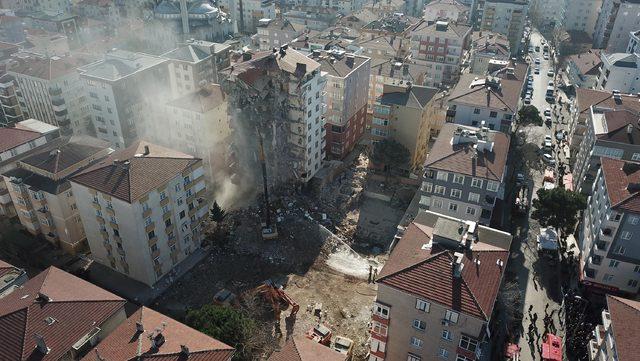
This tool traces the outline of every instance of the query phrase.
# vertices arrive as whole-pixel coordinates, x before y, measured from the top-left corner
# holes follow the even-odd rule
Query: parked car
[[[535,58],[535,64],[538,65],[541,63],[540,58]]]
[[[554,159],[553,155],[546,153],[545,152],[542,156],[543,161],[552,166],[556,164],[556,160]]]
[[[524,99],[524,102],[526,105],[530,105],[531,103],[531,98],[527,95]]]
[[[532,90],[530,89],[529,88],[526,92],[526,97],[527,97],[531,98],[532,96]]]
[[[553,141],[551,136],[549,135],[545,135],[544,141],[543,144],[545,148],[553,148]]]
[[[547,73],[547,76],[552,77],[554,76],[554,74],[553,70],[549,70]]]
[[[546,108],[544,111],[544,115],[547,116],[551,116],[551,110],[550,108]]]
[[[528,77],[528,81],[531,82],[532,82],[534,78],[533,79],[533,75],[529,75]]]
[[[554,86],[554,81],[553,80],[549,80],[548,82],[548,86]]]
[[[538,67],[536,67],[534,71],[534,74],[540,74],[540,68]]]
[[[545,115],[545,124],[550,125],[552,124],[552,120],[551,116],[547,115],[546,117]]]
[[[545,61],[546,60],[549,60],[549,58],[548,54],[545,53],[543,57]]]
[[[522,172],[518,172],[516,175],[516,182],[517,184],[521,184],[524,183],[525,179],[525,177],[523,173]]]

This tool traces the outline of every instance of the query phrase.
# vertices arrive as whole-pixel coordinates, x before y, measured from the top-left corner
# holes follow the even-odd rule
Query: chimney
[[[627,134],[631,135],[633,131],[633,126],[632,124],[628,124],[626,129],[627,133]]]
[[[464,267],[464,265],[462,262],[464,255],[463,253],[455,252],[454,254],[454,258],[453,269],[454,277],[458,278],[461,277],[461,273]]]
[[[34,334],[34,336],[36,343],[36,347],[39,352],[45,355],[51,350],[47,347],[43,336],[39,334]]]
[[[148,145],[145,145],[144,147],[144,151],[143,155],[146,156],[150,154],[150,150]]]
[[[188,356],[190,352],[188,346],[184,345],[180,345],[181,349],[181,354],[187,356]]]
[[[144,327],[142,323],[138,321],[136,323],[136,332],[141,333],[145,332],[144,331]]]

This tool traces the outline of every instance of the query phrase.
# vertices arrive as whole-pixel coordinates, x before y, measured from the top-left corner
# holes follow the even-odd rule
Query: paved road
[[[513,222],[513,231],[515,247],[512,247],[512,253],[509,265],[524,298],[522,327],[520,330],[518,343],[521,348],[521,360],[526,361],[540,360],[542,339],[545,331],[545,315],[549,314],[557,330],[556,334],[562,337],[565,332],[560,324],[558,316],[562,299],[560,287],[560,264],[538,255],[536,247],[536,237],[539,231],[539,225],[535,220],[523,218]],[[541,126],[531,125],[523,128],[527,138],[525,144],[519,147],[519,158],[514,165],[526,174],[531,191],[530,195],[535,197],[535,191],[542,186],[542,181],[545,165],[541,162],[539,152],[545,135],[554,135],[557,116],[552,116],[554,124]],[[542,37],[539,33],[534,31],[531,36],[531,46],[541,46],[541,52],[528,54],[534,59],[540,57],[540,74],[534,74],[535,65],[532,60],[531,69],[534,86],[532,104],[542,112],[547,108],[553,109],[553,105],[548,103],[545,99],[547,84],[552,77],[547,76],[547,71],[553,67],[552,60],[544,60],[541,43]],[[528,332],[531,324],[535,324],[530,337]]]

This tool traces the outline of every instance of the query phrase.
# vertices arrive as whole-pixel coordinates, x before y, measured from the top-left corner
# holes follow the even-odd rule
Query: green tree
[[[259,327],[254,319],[250,317],[242,311],[234,308],[209,304],[201,307],[200,309],[187,311],[186,320],[186,324],[194,328],[235,348],[234,360],[251,360],[254,354],[259,353],[260,345],[256,344],[255,340],[255,336],[259,331]]]
[[[410,153],[402,144],[394,140],[386,139],[379,142],[375,143],[370,158],[373,163],[383,165],[388,175],[393,167],[402,166],[408,164]]]
[[[518,115],[519,123],[524,124],[528,124],[532,123],[538,125],[543,125],[543,120],[538,109],[532,105],[527,105],[518,110]]]
[[[532,200],[532,204],[535,209],[532,213],[532,218],[537,219],[542,226],[552,226],[566,234],[572,233],[576,225],[578,212],[586,208],[586,200],[585,196],[579,193],[567,190],[565,188],[557,187],[550,190],[540,188],[537,192],[537,199]]]
[[[217,223],[222,222],[226,216],[226,212],[221,208],[217,201],[214,201],[214,203],[212,207],[209,212],[211,220]]]

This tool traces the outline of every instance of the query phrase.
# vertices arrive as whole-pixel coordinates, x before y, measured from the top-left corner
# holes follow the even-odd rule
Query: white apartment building
[[[640,31],[633,31],[628,35],[630,36],[629,41],[627,48],[625,52],[628,53],[639,53],[640,51]]]
[[[327,107],[324,101],[324,93],[327,80],[326,74],[321,74],[320,63],[287,46],[282,46],[278,51],[258,53],[255,58],[246,53],[244,59],[221,73],[224,79],[221,84],[229,98],[229,110],[235,118],[233,131],[244,135],[235,139],[248,138],[252,141],[236,142],[231,147],[236,157],[246,157],[235,162],[237,179],[262,179],[257,161],[258,132],[269,141],[264,142],[268,173],[274,184],[283,183],[306,183],[319,171],[325,158],[326,134],[324,117]]]
[[[470,63],[470,72],[476,74],[485,75],[489,67],[490,60],[504,61],[509,61],[511,57],[510,47],[508,38],[505,35],[489,31],[478,31],[472,33],[471,38]]]
[[[606,90],[611,91],[615,90],[624,93],[635,93],[640,91],[640,55],[636,53],[619,53],[607,54],[602,51],[601,56],[602,64],[595,88],[599,90]]]
[[[104,55],[104,59],[84,66],[78,69],[81,73],[81,77],[85,83],[93,124],[98,138],[110,142],[114,149],[122,149],[133,143],[137,138],[136,126],[144,116],[149,114],[153,104],[161,103],[167,95],[169,86],[167,66],[167,60],[160,57],[121,50],[113,50]]]
[[[600,157],[601,166],[597,173],[584,215],[580,237],[581,251],[580,266],[581,272],[580,277],[583,284],[595,288],[634,295],[639,291],[640,273],[640,246],[636,242],[640,233],[640,164],[636,162],[627,162],[615,159]]]
[[[611,295],[606,295],[606,308],[601,311],[601,324],[597,325],[593,332],[593,337],[588,344],[588,351],[589,361],[631,361],[636,359],[640,351],[635,337],[635,332],[628,330],[637,330],[640,326],[640,302]]]
[[[203,238],[201,223],[208,215],[208,203],[202,198],[206,190],[202,162],[198,158],[142,141],[137,141],[127,148],[114,153],[104,161],[73,177],[71,183],[92,256],[95,261],[145,284],[152,286],[199,247]]]
[[[84,85],[76,68],[89,62],[88,58],[74,55],[61,58],[56,56],[50,58],[46,57],[33,56],[19,57],[10,63],[8,73],[13,77],[16,88],[17,99],[25,118],[34,118],[49,124],[60,127],[61,132],[68,134],[88,134],[92,133],[89,113],[90,105],[85,94]]]
[[[625,51],[629,42],[629,34],[640,29],[640,18],[638,15],[640,12],[640,2],[633,0],[603,0],[593,37],[594,39],[594,47],[606,49],[610,53],[617,53]]]
[[[485,0],[482,12],[482,18],[479,30],[488,30],[506,35],[509,40],[512,53],[517,54],[521,48],[525,22],[527,16],[529,5],[528,1],[524,0]]]
[[[278,48],[283,45],[290,43],[304,34],[305,30],[304,25],[296,24],[281,18],[279,19],[261,19],[257,28],[257,32],[255,38],[260,50],[266,51],[274,48]]]
[[[550,30],[556,28],[561,28],[564,24],[567,5],[566,2],[569,0],[533,0],[530,5],[529,16],[537,18],[533,20],[534,26],[539,26],[545,30]]]
[[[223,10],[228,12],[232,19],[237,23],[239,31],[249,34],[252,34],[256,32],[256,28],[260,19],[274,19],[276,16],[275,0],[221,0],[220,4]]]
[[[594,32],[603,0],[566,0],[566,6],[564,24],[565,29],[571,31],[581,31],[586,33],[590,36],[592,36]]]

